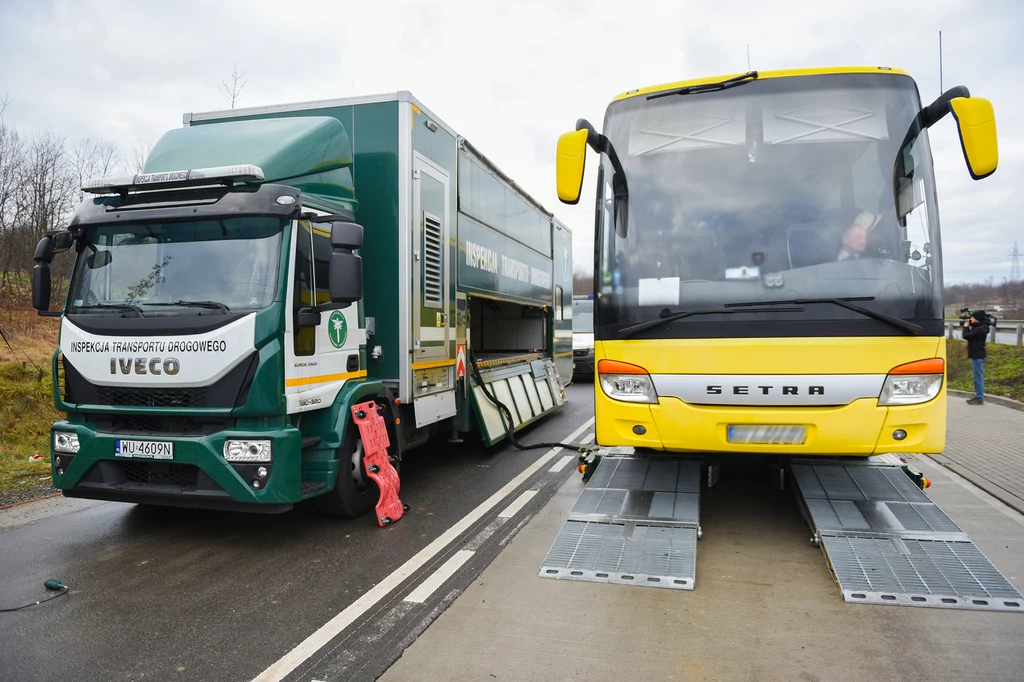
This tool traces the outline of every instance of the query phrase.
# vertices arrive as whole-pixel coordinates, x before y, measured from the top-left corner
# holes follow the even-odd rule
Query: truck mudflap
[[[369,477],[377,484],[380,496],[376,506],[376,518],[380,528],[389,525],[400,519],[408,508],[399,498],[400,480],[398,473],[392,465],[388,453],[390,442],[385,421],[381,413],[381,408],[374,400],[351,406],[353,419],[358,428],[364,451],[364,466]]]
[[[471,370],[468,375],[470,389],[470,399],[484,443],[489,446],[507,437],[508,426],[500,411],[491,402],[484,393],[484,386],[500,402],[508,407],[513,419],[512,427],[516,431],[560,407],[567,402],[553,359],[530,356],[507,358],[490,362],[471,359]]]
[[[790,468],[800,507],[813,532],[812,542],[820,547],[845,603],[894,605],[973,610],[1024,611],[1024,598],[998,571],[956,523],[934,504],[905,472],[899,459],[891,454],[866,459],[838,462],[833,459],[797,459]]]

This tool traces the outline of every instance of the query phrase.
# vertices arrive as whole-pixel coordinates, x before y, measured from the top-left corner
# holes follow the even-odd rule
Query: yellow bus
[[[557,187],[560,200],[572,204],[580,200],[587,145],[600,154],[596,211],[595,292],[596,427],[598,444],[678,452],[864,456],[882,453],[940,453],[944,448],[946,424],[945,357],[939,217],[928,129],[949,113],[955,118],[968,171],[975,180],[995,172],[998,156],[993,105],[958,85],[922,109],[918,88],[906,72],[887,67],[845,67],[736,74],[641,88],[617,96],[607,108],[602,134],[584,119],[557,141]]]

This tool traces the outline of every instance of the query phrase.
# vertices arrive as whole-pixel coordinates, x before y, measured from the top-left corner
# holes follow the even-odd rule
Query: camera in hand
[[[960,309],[960,313],[959,318],[961,321],[965,321],[971,319],[971,311],[969,307],[965,307]]]

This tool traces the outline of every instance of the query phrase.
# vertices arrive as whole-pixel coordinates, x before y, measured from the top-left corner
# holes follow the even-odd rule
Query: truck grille
[[[121,466],[125,478],[128,483],[179,487],[184,489],[197,487],[199,470],[195,466],[179,464],[136,462],[122,462]]]
[[[232,428],[236,425],[233,418],[207,418],[187,416],[159,415],[108,414],[90,417],[100,432],[122,434],[204,435]]]
[[[206,400],[206,388],[141,388],[101,386],[97,388],[100,402],[107,405],[126,406],[180,407],[204,407]]]
[[[590,350],[584,349],[573,350],[574,357],[584,357],[590,354]]]

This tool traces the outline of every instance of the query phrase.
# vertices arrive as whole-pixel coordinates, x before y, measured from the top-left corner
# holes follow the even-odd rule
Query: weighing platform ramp
[[[694,589],[696,544],[701,532],[699,524],[700,461],[674,457],[629,457],[630,448],[616,448],[603,458],[545,558],[540,573],[541,577],[689,590]]]
[[[959,526],[931,501],[891,457],[849,461],[797,459],[790,468],[801,510],[813,530],[812,541],[821,547],[845,602],[979,610],[1024,611],[1024,599],[986,558]]]

